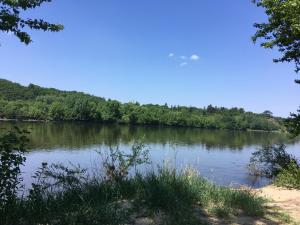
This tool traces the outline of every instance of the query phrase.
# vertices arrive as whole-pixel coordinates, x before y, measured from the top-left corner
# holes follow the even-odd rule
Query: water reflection
[[[18,123],[19,126],[30,131],[31,149],[52,149],[56,148],[79,149],[94,145],[109,145],[128,144],[137,139],[144,138],[145,144],[175,145],[180,145],[193,146],[201,144],[205,149],[210,150],[216,149],[221,150],[227,149],[234,150],[241,150],[247,146],[260,146],[272,143],[284,143],[291,142],[286,136],[278,133],[256,132],[231,131],[221,130],[206,130],[191,128],[157,127],[129,126],[121,125],[103,125],[95,123]],[[0,122],[0,130],[9,129],[14,123]]]

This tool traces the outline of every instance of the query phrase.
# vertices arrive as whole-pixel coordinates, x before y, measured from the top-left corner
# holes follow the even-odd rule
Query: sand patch
[[[300,191],[298,190],[293,190],[282,188],[276,187],[271,185],[257,190],[257,192],[259,195],[271,200],[271,202],[267,204],[271,207],[277,207],[288,214],[296,221],[300,224]]]

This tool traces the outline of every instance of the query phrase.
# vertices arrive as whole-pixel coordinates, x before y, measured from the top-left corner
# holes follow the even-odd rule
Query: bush
[[[109,181],[114,183],[118,183],[127,178],[128,175],[131,169],[134,169],[137,174],[137,166],[150,163],[149,158],[149,149],[140,141],[135,142],[131,148],[131,153],[125,153],[124,151],[120,150],[118,145],[116,148],[110,147],[106,155],[100,152],[100,153],[103,158],[103,165],[105,172],[105,179]]]
[[[264,147],[253,153],[251,158],[250,161],[249,167],[250,169],[250,173],[257,175],[264,176],[271,178],[275,177],[276,176],[284,169],[288,168],[291,163],[297,164],[297,161],[294,156],[291,155],[286,152],[286,146],[284,145],[269,145]]]
[[[26,131],[21,130],[16,127],[14,129],[1,136],[0,137],[0,217],[3,222],[7,221],[8,214],[13,215],[17,213],[12,210],[18,200],[17,198],[17,194],[21,186],[21,182],[20,173],[21,173],[20,166],[25,162],[25,158],[24,154],[26,150],[26,145],[28,141],[25,135]]]
[[[275,179],[274,182],[275,185],[283,187],[290,188],[300,189],[300,166],[295,163],[291,163],[289,166],[281,171],[280,172]]]
[[[15,127],[14,129],[5,134],[0,137],[0,205],[5,204],[15,198],[18,188],[21,182],[21,178],[19,176],[21,172],[20,167],[25,161],[24,154],[26,150],[27,139],[25,135],[25,131],[23,131]]]
[[[295,157],[291,155],[286,152],[286,146],[282,145],[270,145],[272,146],[267,146],[253,153],[251,160],[250,158],[249,170],[252,175],[265,176],[274,179],[274,184],[277,186],[300,189],[300,166],[298,162]]]

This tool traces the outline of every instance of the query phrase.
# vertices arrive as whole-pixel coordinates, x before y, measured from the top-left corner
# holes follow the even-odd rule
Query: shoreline
[[[119,125],[136,126],[155,127],[164,127],[183,128],[201,129],[212,130],[224,130],[229,131],[248,132],[257,132],[274,133],[287,134],[287,132],[286,131],[278,130],[264,130],[246,129],[247,130],[230,129],[204,128],[192,126],[182,126],[162,125],[164,124],[158,125],[137,124],[121,123],[117,123],[119,122],[114,123],[110,123],[98,121],[89,121],[69,120],[68,121],[62,120],[47,120],[27,119],[14,119],[0,118],[0,122],[34,122],[47,123],[51,122],[56,123],[91,123],[108,124]]]
[[[22,120],[16,119],[12,119],[0,118],[0,123],[1,121],[6,122],[48,122],[50,121],[42,120],[28,119]]]

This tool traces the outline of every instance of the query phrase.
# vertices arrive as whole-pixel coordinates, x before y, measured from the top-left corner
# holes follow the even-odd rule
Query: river
[[[41,123],[37,122],[31,123],[19,122],[15,123],[9,122],[0,122],[0,132],[10,128],[15,125],[30,131],[29,138],[30,139],[29,150],[26,154],[27,159],[22,169],[22,176],[27,187],[32,181],[32,176],[36,170],[40,167],[42,162],[55,163],[62,163],[66,165],[78,165],[91,171],[96,171],[101,163],[101,152],[105,151],[110,147],[118,147],[125,151],[129,150],[135,140],[142,140],[149,149],[149,153],[151,164],[141,169],[144,171],[149,168],[154,169],[158,166],[168,165],[179,170],[183,169],[188,166],[197,169],[202,176],[219,185],[230,186],[234,186],[245,185],[256,188],[266,185],[271,181],[267,179],[249,175],[247,166],[252,153],[266,144],[283,143],[287,145],[287,151],[297,157],[300,157],[300,142],[291,140],[286,135],[278,133],[217,130],[207,130],[191,128],[128,126],[122,125],[105,125],[97,123]]]

